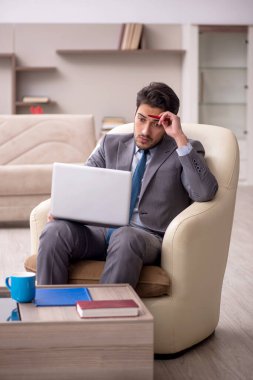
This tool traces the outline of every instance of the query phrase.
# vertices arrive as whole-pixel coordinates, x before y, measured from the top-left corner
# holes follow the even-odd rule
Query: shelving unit
[[[247,184],[253,184],[253,134],[251,130],[253,123],[253,110],[251,106],[253,97],[253,26],[234,26],[175,24],[162,24],[144,23],[139,49],[120,50],[122,39],[123,23],[107,24],[67,24],[63,23],[35,24],[28,24],[6,24],[1,26],[1,31],[5,38],[0,41],[0,113],[5,114],[17,113],[22,114],[30,112],[29,107],[42,105],[45,113],[94,114],[97,138],[99,136],[103,118],[109,115],[123,117],[127,122],[133,120],[136,93],[143,86],[152,81],[161,81],[169,84],[175,91],[181,100],[180,117],[183,122],[199,122],[219,125],[232,129],[237,136],[241,152],[241,177]],[[45,96],[49,98],[49,103],[26,103],[22,101],[23,96]]]
[[[102,117],[108,114],[120,114],[127,120],[132,118],[131,102],[139,87],[151,80],[158,80],[170,82],[180,96],[181,82],[180,71],[187,48],[184,44],[184,33],[182,25],[156,24],[143,24],[141,30],[134,25],[132,29],[121,23],[112,24],[34,24],[6,25],[4,30],[8,35],[8,50],[12,51],[17,61],[12,67],[12,104],[8,111],[14,113],[23,113],[30,112],[29,107],[34,104],[21,101],[24,96],[46,96],[51,100],[46,103],[35,103],[42,106],[48,113],[75,113],[92,112],[97,120],[98,129],[101,124]],[[6,42],[3,46],[3,54],[7,48]],[[106,96],[108,101],[101,106]],[[107,97],[110,86],[111,97]],[[125,50],[126,45],[133,48]],[[121,44],[124,38],[127,44]]]
[[[200,122],[220,125],[230,129],[236,134],[239,139],[244,139],[246,133],[247,79],[247,28],[236,28],[229,27],[228,29],[219,27],[218,30],[215,26],[213,29],[207,27],[200,29],[200,49],[199,53],[200,59],[199,64],[200,86],[199,113],[199,118]]]
[[[207,124],[218,125],[232,130],[238,139],[239,145],[243,153],[241,159],[241,168],[240,179],[246,179],[247,174],[247,163],[245,157],[247,149],[247,93],[248,89],[247,76],[248,67],[247,60],[247,50],[248,46],[247,35],[247,27],[208,27],[200,27],[199,42],[199,123]]]

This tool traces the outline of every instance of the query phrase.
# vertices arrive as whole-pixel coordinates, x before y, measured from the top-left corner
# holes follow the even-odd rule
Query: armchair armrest
[[[39,239],[39,238],[44,227],[47,221],[47,217],[50,209],[51,199],[42,202],[37,206],[33,209],[30,215],[30,224],[31,246],[31,254],[33,255],[38,253]]]
[[[171,295],[180,294],[181,297],[208,298],[217,298],[217,289],[220,292],[226,264],[229,246],[233,218],[236,190],[232,189],[220,188],[214,200],[208,202],[198,203],[194,203],[178,215],[170,224],[165,234],[163,242],[161,260],[161,266],[166,270],[170,277],[171,281]]]

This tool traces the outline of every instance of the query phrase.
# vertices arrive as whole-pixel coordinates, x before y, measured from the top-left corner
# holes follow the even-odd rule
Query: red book
[[[130,299],[126,299],[122,300],[99,300],[83,301],[79,301],[76,303],[77,311],[81,318],[115,317],[119,317],[138,316],[139,312],[139,306],[134,300]]]

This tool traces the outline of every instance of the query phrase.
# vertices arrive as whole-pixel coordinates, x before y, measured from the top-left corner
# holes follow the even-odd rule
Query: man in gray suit
[[[101,278],[101,283],[130,283],[133,287],[137,285],[142,266],[158,263],[161,249],[162,239],[166,229],[173,218],[194,201],[201,202],[211,200],[215,195],[218,188],[217,182],[205,163],[204,156],[204,149],[200,142],[189,140],[182,130],[180,120],[177,114],[179,107],[179,99],[172,89],[165,84],[153,82],[138,92],[137,97],[137,106],[134,124],[134,134],[117,135],[113,134],[106,135],[98,148],[89,158],[85,165],[114,169],[135,171],[141,158],[145,157],[143,169],[141,187],[132,206],[131,217],[129,225],[114,229],[108,229],[101,227],[88,226],[70,221],[58,220],[49,217],[49,222],[42,233],[40,240],[37,268],[37,276],[38,284],[63,284],[68,282],[68,269],[71,262],[85,259],[105,260],[105,266]]]

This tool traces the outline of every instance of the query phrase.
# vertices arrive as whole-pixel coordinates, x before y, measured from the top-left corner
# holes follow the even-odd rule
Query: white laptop
[[[131,183],[132,179],[131,172],[127,171],[97,168],[74,164],[54,163],[53,168],[51,200],[51,213],[56,218],[72,220],[92,225],[111,226],[122,226],[129,224],[129,216],[131,192]]]

